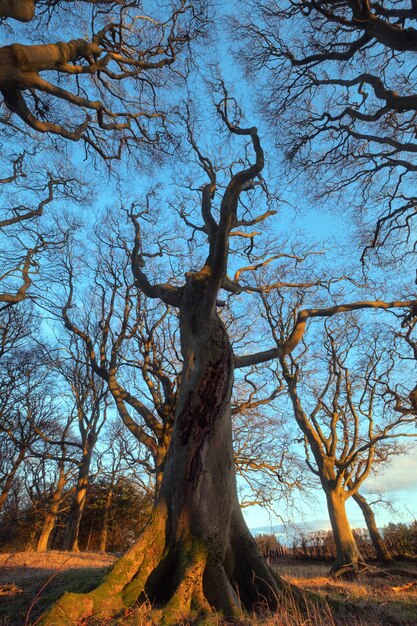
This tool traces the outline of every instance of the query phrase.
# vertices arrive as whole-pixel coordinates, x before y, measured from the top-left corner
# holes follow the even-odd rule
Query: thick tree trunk
[[[42,531],[37,544],[36,551],[39,552],[44,552],[48,550],[48,546],[51,534],[55,526],[60,504],[62,500],[62,496],[66,481],[65,468],[64,463],[60,463],[59,468],[59,475],[57,485],[53,495],[51,505],[45,519]]]
[[[364,567],[364,561],[357,546],[350,524],[347,517],[345,504],[346,500],[345,495],[341,489],[337,488],[333,490],[329,489],[326,490],[326,496],[329,515],[336,547],[336,559],[329,572],[336,577],[359,572]]]
[[[243,520],[237,497],[230,413],[230,402],[233,380],[233,356],[223,324],[217,316],[210,320],[207,329],[199,327],[195,335],[187,312],[181,320],[184,358],[181,389],[178,401],[175,424],[161,488],[161,497],[168,507],[169,515],[166,532],[169,549],[167,555],[150,584],[148,592],[159,603],[168,601],[186,613],[192,605],[207,609],[212,606],[228,615],[240,610],[242,604],[251,610],[263,597],[270,606],[275,606],[274,591],[276,584],[260,556]]]
[[[77,619],[91,615],[99,619],[143,599],[163,608],[162,622],[178,623],[193,613],[204,614],[214,609],[229,617],[239,616],[243,610],[275,609],[281,595],[289,586],[273,574],[262,558],[242,516],[237,497],[230,413],[230,402],[233,379],[232,352],[224,326],[216,314],[204,328],[195,328],[188,322],[191,316],[188,312],[181,318],[184,361],[183,373],[172,438],[159,497],[151,520],[139,541],[116,564],[99,587],[85,596],[66,594],[43,619],[42,625],[76,623]]]
[[[81,463],[78,476],[76,491],[73,499],[62,545],[62,549],[74,552],[79,552],[79,547],[78,540],[81,521],[85,506],[89,481],[89,475],[93,447],[85,451]]]
[[[371,507],[363,496],[357,492],[353,497],[354,501],[358,504],[363,514],[367,528],[379,561],[385,563],[389,563],[393,561],[393,558],[388,549],[378,529],[373,511]]]

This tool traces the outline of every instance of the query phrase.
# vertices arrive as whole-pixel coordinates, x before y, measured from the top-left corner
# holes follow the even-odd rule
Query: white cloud
[[[385,469],[376,476],[372,476],[365,482],[361,491],[364,493],[373,493],[377,490],[387,494],[402,491],[415,491],[417,496],[417,457],[412,454],[395,456],[390,463],[386,465]]]

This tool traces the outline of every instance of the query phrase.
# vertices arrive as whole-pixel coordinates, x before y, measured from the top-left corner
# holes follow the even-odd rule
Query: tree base
[[[201,540],[191,536],[166,547],[167,508],[160,503],[156,508],[148,525],[141,537],[127,553],[117,561],[98,587],[86,594],[65,593],[42,617],[39,622],[42,626],[75,626],[83,620],[105,620],[120,613],[133,606],[146,605],[153,608],[158,612],[160,624],[171,625],[190,620],[204,619],[214,612],[220,613],[230,622],[244,622],[244,615],[252,612],[269,614],[275,610],[287,594],[305,606],[304,595],[273,573],[261,557],[254,541],[244,527],[238,528],[231,535],[230,548],[222,561],[210,552],[210,547]]]
[[[333,578],[337,579],[340,578],[353,579],[368,568],[364,560],[358,559],[345,564],[341,564],[337,562],[333,564],[328,574]]]

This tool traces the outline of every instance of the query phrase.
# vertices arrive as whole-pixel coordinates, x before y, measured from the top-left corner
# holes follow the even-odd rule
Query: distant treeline
[[[80,527],[79,541],[80,551],[103,551],[121,553],[128,549],[142,531],[149,517],[151,506],[151,498],[134,484],[127,480],[120,480],[114,485],[104,479],[89,484],[87,500]],[[35,549],[44,524],[52,495],[47,493],[32,494],[31,499],[21,497],[21,490],[17,489],[15,493],[10,497],[0,517],[0,552],[11,552]],[[66,499],[62,505],[52,535],[50,545],[50,549],[61,549],[64,534],[69,516],[72,491],[68,490]],[[112,488],[112,499],[109,507],[108,496]]]
[[[259,534],[255,538],[264,558],[275,559],[285,557],[289,558],[334,561],[336,554],[336,549],[331,529],[326,531],[312,531],[298,534],[291,546],[281,544],[274,534]],[[391,523],[381,529],[382,536],[391,554],[394,559],[412,559],[417,558],[417,520],[409,524],[401,523]],[[354,529],[353,531],[359,550],[366,561],[376,560],[376,554],[368,533],[365,529]]]
[[[91,483],[88,488],[87,504],[81,521],[79,541],[81,550],[94,551],[105,550],[109,552],[124,552],[140,534],[148,520],[151,508],[151,497],[129,480],[119,479],[114,486],[104,478]],[[39,537],[41,533],[53,493],[31,492],[30,496],[22,497],[22,490],[16,486],[0,516],[0,552],[18,551],[35,549]],[[263,556],[269,559],[289,558],[333,561],[336,556],[335,544],[331,530],[321,531],[300,532],[294,539],[291,546],[283,545],[274,534],[259,534],[255,538]],[[417,559],[417,520],[409,524],[401,523],[391,523],[379,530],[393,558],[398,559]],[[63,499],[51,539],[50,548],[60,550],[69,512],[71,497],[73,490],[69,489]],[[354,528],[353,532],[359,549],[366,561],[376,560],[376,554],[367,530]],[[110,507],[108,496],[111,488],[112,496]]]

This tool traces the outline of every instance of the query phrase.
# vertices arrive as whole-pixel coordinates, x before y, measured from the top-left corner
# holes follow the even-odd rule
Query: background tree
[[[77,346],[75,341],[72,346],[70,363],[62,363],[60,367],[63,375],[71,390],[77,415],[77,428],[79,433],[81,457],[78,462],[78,471],[77,482],[62,546],[64,550],[79,551],[78,538],[81,520],[86,501],[91,468],[92,459],[100,432],[107,418],[108,400],[108,392],[107,387],[100,378],[95,375],[89,364],[85,365],[84,346]]]
[[[365,251],[377,250],[386,264],[394,259],[380,246],[397,245],[396,259],[404,254],[404,243],[409,239],[411,251],[415,243],[413,233],[416,205],[414,156],[417,149],[414,130],[417,110],[416,87],[416,28],[417,16],[414,3],[370,2],[366,0],[275,2],[261,0],[251,3],[246,17],[233,20],[234,29],[241,24],[240,36],[245,35],[242,56],[251,75],[258,81],[264,79],[261,94],[263,110],[279,134],[276,140],[288,160],[289,169],[308,172],[306,179],[315,181],[314,194],[353,204],[363,215],[360,237]]]
[[[44,519],[42,528],[40,532],[36,546],[36,551],[41,552],[47,551],[50,546],[51,537],[57,521],[58,515],[65,499],[71,496],[74,489],[68,489],[68,486],[74,473],[74,464],[68,462],[67,447],[65,440],[66,432],[64,428],[63,435],[63,441],[61,445],[61,455],[58,459],[55,467],[56,473],[51,479],[45,490],[44,497]]]
[[[28,456],[41,454],[42,436],[51,436],[55,430],[55,419],[56,415],[53,401],[49,392],[50,374],[45,364],[45,351],[34,339],[35,328],[27,310],[7,309],[1,312],[0,331],[1,352],[0,365],[0,444],[2,451],[0,510],[4,506],[18,471]]]
[[[366,525],[378,559],[383,563],[390,563],[393,559],[388,547],[378,528],[372,506],[364,496],[357,491],[353,496],[353,500],[357,503],[363,514]]]
[[[304,436],[307,466],[319,479],[325,493],[336,546],[336,560],[330,571],[336,576],[359,569],[363,561],[357,546],[346,514],[345,503],[348,498],[356,495],[374,467],[401,450],[400,440],[416,435],[413,415],[408,412],[400,414],[385,399],[385,388],[396,375],[395,362],[385,351],[381,351],[382,336],[377,334],[368,339],[366,327],[361,331],[354,318],[349,321],[345,319],[339,324],[326,324],[322,348],[305,345],[301,354],[281,355],[279,361],[283,376],[287,384],[295,419]],[[286,310],[282,298],[264,297],[264,314],[279,345],[287,328]],[[375,529],[363,498],[358,497],[370,522],[372,533]],[[361,358],[355,363],[357,356],[359,341],[361,342]],[[287,314],[291,320],[297,313],[291,310]]]

